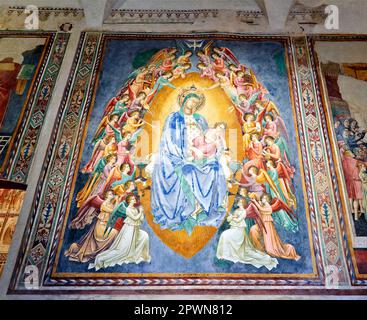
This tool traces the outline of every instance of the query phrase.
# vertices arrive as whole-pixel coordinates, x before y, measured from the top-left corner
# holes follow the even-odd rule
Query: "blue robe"
[[[183,112],[175,112],[170,114],[167,118],[163,131],[157,159],[154,166],[152,178],[151,201],[151,206],[155,223],[160,224],[161,228],[175,230],[184,228],[189,234],[193,225],[208,225],[218,227],[225,215],[225,208],[223,208],[227,193],[227,188],[226,181],[221,167],[217,159],[197,161],[187,161],[186,148],[186,130]],[[190,215],[194,211],[196,202],[200,205],[204,214],[196,222]],[[194,118],[204,131],[208,130],[208,125],[205,119],[198,114],[194,114]],[[190,231],[183,224],[190,220]]]

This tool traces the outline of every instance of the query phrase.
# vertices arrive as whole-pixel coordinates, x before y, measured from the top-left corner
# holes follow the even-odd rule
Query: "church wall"
[[[294,133],[301,136],[302,161],[309,171],[309,175],[302,177],[307,186],[306,201],[311,209],[308,223],[315,252],[314,260],[317,265],[317,280],[312,284],[300,281],[289,287],[286,280],[295,281],[292,276],[277,284],[276,291],[269,289],[262,290],[262,294],[273,294],[290,295],[295,293],[303,295],[364,295],[366,291],[366,270],[365,239],[356,235],[345,179],[342,162],[334,129],[333,110],[333,100],[327,90],[339,89],[343,101],[335,101],[335,105],[338,110],[350,110],[351,117],[356,118],[363,129],[365,124],[364,113],[359,110],[365,105],[365,81],[340,74],[331,73],[331,88],[326,84],[325,75],[321,64],[335,63],[341,66],[345,64],[366,64],[364,54],[365,38],[358,39],[346,38],[345,41],[351,41],[354,50],[342,50],[346,46],[333,37],[323,39],[319,36],[297,36],[293,37],[283,37],[288,43],[287,49],[290,59],[290,66],[294,71],[294,75],[290,79],[296,107],[300,109],[296,121],[302,124]],[[25,258],[31,254],[32,249],[31,244],[36,238],[37,225],[45,212],[41,208],[40,198],[47,194],[46,188],[51,179],[50,170],[55,169],[51,160],[56,154],[54,146],[60,142],[61,126],[66,120],[63,107],[70,105],[72,92],[77,89],[77,75],[81,70],[81,66],[76,64],[78,56],[86,52],[85,38],[95,37],[94,60],[101,49],[99,41],[107,35],[114,35],[114,31],[120,31],[121,27],[114,25],[108,26],[106,32],[82,32],[88,29],[81,15],[70,17],[55,17],[41,22],[41,26],[52,38],[53,50],[56,49],[57,39],[63,39],[63,50],[58,66],[58,70],[54,75],[52,93],[46,106],[42,122],[32,143],[33,153],[28,159],[24,157],[24,148],[29,139],[23,138],[14,148],[14,161],[4,171],[5,178],[26,183],[28,186],[11,247],[8,261],[4,268],[0,283],[0,292],[5,298],[10,287],[10,297],[39,296],[39,289],[27,291],[21,284],[24,279]],[[184,34],[191,31],[193,27],[172,25],[163,27],[140,25],[133,26],[129,25],[123,31],[138,32],[153,31],[167,33],[180,31]],[[44,260],[41,264],[41,272],[46,272],[50,246],[56,244],[50,240],[56,234],[56,219],[64,214],[60,208],[51,213],[52,219],[47,227],[50,231],[50,239],[43,250]],[[252,276],[243,278],[243,284],[234,283],[231,294],[252,295],[251,289],[259,290],[257,286],[269,283],[261,278],[256,285],[249,284]],[[23,30],[24,18],[20,17],[2,15],[1,25],[10,30]],[[28,36],[38,32],[4,31],[0,35]],[[204,30],[198,25],[198,31],[213,31],[217,29],[218,21],[213,19],[212,23],[208,22]],[[72,32],[59,32],[59,25],[70,21],[73,25]],[[58,197],[69,190],[64,181],[58,189],[53,191],[54,196]],[[67,297],[74,297],[73,287],[57,287]],[[266,41],[260,36],[245,36],[243,41]],[[42,282],[43,295],[54,298],[53,292],[47,291],[47,285]],[[225,32],[239,32],[235,25],[226,27]],[[110,296],[108,289],[98,291],[101,295]],[[120,297],[130,293],[120,290],[115,296]],[[195,289],[188,287],[192,294],[200,293],[200,289]],[[175,293],[183,294],[188,293],[175,287]],[[85,93],[95,94],[89,87],[85,87]],[[161,295],[162,291],[154,287],[154,294]],[[216,35],[207,34],[202,36],[215,39]],[[89,105],[83,100],[82,107],[88,109]],[[42,82],[38,82],[36,89],[42,89]],[[90,69],[87,76],[92,80],[92,74]],[[30,130],[24,126],[24,135]],[[86,291],[96,288],[85,286]],[[212,296],[220,293],[213,289]],[[362,214],[359,222],[365,221]],[[73,150],[69,156],[76,156]],[[51,48],[49,58],[53,58]],[[11,46],[7,46],[8,51],[11,52]],[[94,61],[91,66],[97,67]],[[48,71],[46,66],[43,75]]]

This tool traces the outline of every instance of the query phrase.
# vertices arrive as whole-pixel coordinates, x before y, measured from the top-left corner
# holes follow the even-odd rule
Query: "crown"
[[[199,101],[196,111],[202,108],[205,102],[205,97],[203,93],[193,84],[192,83],[191,87],[183,88],[180,93],[178,97],[178,102],[180,107],[182,107],[186,102],[189,98],[194,97],[198,99]]]

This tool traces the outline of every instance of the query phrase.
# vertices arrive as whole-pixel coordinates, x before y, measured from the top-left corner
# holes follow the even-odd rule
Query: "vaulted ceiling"
[[[88,29],[101,29],[107,25],[130,24],[140,24],[199,23],[208,24],[208,19],[221,18],[218,29],[227,27],[222,22],[227,20],[229,26],[233,24],[232,29],[240,23],[256,26],[262,25],[262,28],[248,28],[248,32],[257,31],[290,32],[291,28],[285,28],[292,22],[304,27],[322,25],[326,16],[324,10],[325,6],[331,4],[335,5],[339,8],[340,20],[340,33],[354,32],[359,33],[367,33],[367,20],[363,18],[367,15],[367,1],[363,0],[239,0],[151,0],[147,1],[139,0],[59,0],[55,1],[45,0],[32,0],[33,4],[44,10],[67,8],[82,11],[84,15]],[[29,4],[29,0],[1,0],[0,7],[22,8]],[[315,29],[322,32],[322,28]]]

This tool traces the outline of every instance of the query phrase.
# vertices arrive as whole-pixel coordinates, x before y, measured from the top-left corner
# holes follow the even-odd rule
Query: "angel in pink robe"
[[[213,69],[211,65],[206,65],[203,63],[199,63],[198,65],[197,63],[197,67],[200,71],[201,75],[201,77],[206,78],[212,79],[213,81],[217,82],[218,80],[219,79],[215,76],[215,72]]]
[[[275,138],[273,139],[277,139],[281,133],[283,134],[287,141],[288,139],[289,141],[289,136],[285,124],[283,120],[280,116],[276,116],[275,121],[271,114],[266,114],[264,118],[265,122],[266,122],[264,132],[264,136],[269,136]]]
[[[97,141],[94,147],[91,158],[85,166],[81,171],[83,173],[89,173],[93,172],[94,169],[98,163],[101,158],[105,156],[105,157],[116,152],[116,144],[115,137],[109,135]]]
[[[237,90],[238,95],[243,94],[248,97],[251,96],[252,92],[249,91],[246,81],[244,77],[245,73],[241,70],[240,70],[236,72],[236,74],[233,79],[234,84]]]
[[[261,204],[255,198],[252,201],[259,211],[261,215],[265,229],[256,224],[250,228],[250,238],[253,244],[256,249],[265,252],[271,256],[281,258],[294,260],[298,261],[301,257],[297,253],[294,247],[290,244],[286,244],[282,242],[275,228],[272,216],[273,213],[281,209],[285,210],[288,214],[292,215],[292,210],[283,202],[279,199],[271,199],[270,195],[264,194],[261,198]]]
[[[204,64],[205,66],[209,66],[211,63],[211,61],[208,50],[207,52],[203,51],[199,51],[197,54],[198,57],[200,61],[200,63]]]

